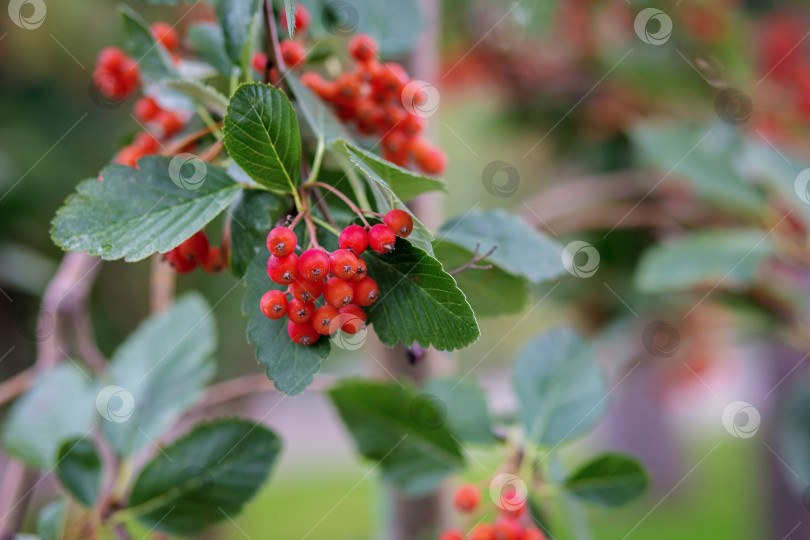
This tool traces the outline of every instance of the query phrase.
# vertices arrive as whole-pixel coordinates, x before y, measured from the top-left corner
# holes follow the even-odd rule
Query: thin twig
[[[276,67],[276,77],[286,69],[280,49],[278,34],[276,28],[272,4],[272,0],[265,0],[263,7],[266,46],[268,57],[268,61],[265,67],[264,79],[266,83],[270,83],[270,73],[272,68]],[[276,80],[271,83],[281,90],[281,80]]]
[[[493,268],[492,264],[484,265],[479,265],[480,262],[486,259],[494,253],[498,248],[498,244],[494,244],[492,248],[483,255],[479,255],[480,247],[480,243],[477,244],[472,257],[467,263],[460,267],[447,273],[454,276],[469,269],[488,270]]]
[[[176,274],[169,264],[162,260],[162,256],[158,254],[153,256],[150,281],[150,312],[154,314],[162,312],[166,310],[172,305],[174,294],[176,278]]]
[[[312,182],[306,187],[318,187],[326,189],[342,200],[360,219],[366,227],[371,227],[365,218],[361,209],[344,194],[334,187],[328,184],[320,182]]]
[[[217,141],[205,150],[199,155],[199,159],[206,162],[209,162],[216,158],[217,156],[222,150],[224,146],[224,142],[221,140]]]
[[[172,156],[178,153],[190,144],[222,127],[224,123],[220,122],[211,126],[207,126],[193,132],[180,139],[163,150],[160,155],[165,156]]]

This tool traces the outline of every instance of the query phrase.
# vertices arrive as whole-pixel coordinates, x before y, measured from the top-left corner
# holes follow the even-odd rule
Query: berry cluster
[[[538,528],[531,524],[525,524],[531,521],[526,512],[526,501],[506,501],[508,510],[501,508],[498,516],[494,523],[479,521],[466,535],[457,529],[447,529],[441,533],[438,540],[547,540],[545,534]],[[461,514],[470,516],[481,506],[481,493],[478,487],[472,484],[464,484],[457,489],[454,495],[453,501],[455,509]]]
[[[339,329],[354,335],[364,327],[367,317],[362,308],[372,305],[379,297],[379,288],[376,282],[367,275],[367,265],[361,255],[368,247],[379,254],[389,253],[395,249],[396,236],[407,237],[412,230],[413,223],[409,213],[399,210],[392,210],[385,216],[384,223],[372,226],[368,230],[360,225],[349,225],[339,235],[339,249],[329,253],[319,247],[311,247],[297,256],[297,236],[291,227],[276,227],[268,233],[267,244],[270,255],[267,265],[268,276],[275,283],[288,286],[287,291],[273,290],[266,292],[260,300],[260,309],[269,319],[280,319],[286,315],[288,319],[288,336],[299,345],[313,345],[322,336],[334,334]],[[323,304],[317,307],[315,303],[323,295]]]
[[[209,240],[204,231],[199,231],[163,256],[164,260],[169,263],[178,274],[185,274],[191,272],[199,265],[208,273],[214,274],[222,271],[225,266],[225,254],[222,248],[210,245]]]

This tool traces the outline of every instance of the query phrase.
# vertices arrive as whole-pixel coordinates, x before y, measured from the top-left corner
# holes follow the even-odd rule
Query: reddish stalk
[[[320,182],[313,182],[308,184],[308,186],[313,186],[325,189],[339,198],[356,214],[367,228],[371,226],[370,225],[363,215],[364,211],[359,208],[355,203],[344,194],[331,185]]]

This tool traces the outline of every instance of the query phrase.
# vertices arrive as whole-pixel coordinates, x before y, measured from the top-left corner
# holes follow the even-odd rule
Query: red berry
[[[137,119],[143,122],[148,122],[154,119],[161,110],[160,107],[154,99],[148,96],[146,96],[137,100],[133,109],[134,114]]]
[[[169,23],[161,21],[151,24],[151,33],[154,39],[160,43],[169,51],[174,51],[179,45],[179,37],[175,29]]]
[[[269,252],[278,257],[285,257],[294,252],[297,244],[297,237],[293,230],[287,227],[276,227],[269,232],[266,242]]]
[[[321,281],[327,277],[329,271],[330,263],[327,253],[320,249],[308,249],[301,254],[299,261],[299,271],[303,278],[312,281]]]
[[[301,301],[294,297],[288,304],[288,316],[290,320],[296,323],[303,323],[309,320],[312,316],[315,310],[314,304]]]
[[[370,277],[366,276],[361,280],[351,284],[354,292],[353,297],[353,302],[359,306],[364,307],[371,305],[379,298],[379,289],[377,283]]]
[[[149,133],[145,132],[139,132],[134,136],[132,144],[133,147],[139,149],[145,155],[156,153],[160,148],[160,143],[156,137]]]
[[[418,138],[413,142],[412,149],[417,165],[426,173],[432,175],[438,175],[443,173],[446,168],[447,162],[446,154],[441,149],[430,144],[426,139]]]
[[[175,113],[167,111],[162,111],[156,116],[155,121],[159,126],[162,132],[164,138],[172,136],[182,130],[185,124],[181,117]]]
[[[283,61],[288,68],[293,68],[298,67],[304,64],[306,60],[306,49],[299,43],[291,39],[285,39],[280,42],[280,49]]]
[[[363,309],[354,304],[349,304],[339,309],[341,329],[345,333],[353,335],[363,329],[367,320],[367,316]]]
[[[336,308],[330,305],[325,305],[316,309],[312,318],[312,324],[315,331],[322,335],[330,335],[336,332],[340,326],[340,313]]]
[[[521,540],[523,536],[523,527],[518,520],[508,517],[501,516],[495,524],[494,533],[494,540]]]
[[[456,509],[460,512],[466,513],[475,510],[480,503],[481,499],[481,494],[479,488],[472,484],[464,484],[459,486],[454,495],[453,502]]]
[[[116,47],[104,47],[98,54],[96,66],[108,70],[119,71],[127,58],[126,52]]]
[[[408,212],[398,209],[393,209],[386,213],[383,220],[394,232],[398,236],[405,238],[409,236],[413,228],[413,220]]]
[[[365,260],[360,257],[357,257],[357,266],[355,274],[348,280],[351,282],[357,282],[363,279],[367,274],[367,264]]]
[[[524,532],[522,540],[547,540],[545,534],[539,529],[535,527],[528,527]]]
[[[262,52],[256,52],[253,56],[251,62],[253,69],[260,73],[264,73],[267,67],[268,57],[266,53]]]
[[[280,290],[272,290],[265,293],[260,300],[260,310],[265,316],[271,319],[280,319],[287,313],[288,305],[288,301],[285,295]]]
[[[324,288],[323,296],[326,303],[338,309],[343,307],[352,302],[354,292],[352,287],[348,281],[335,277],[331,277],[326,282]]]
[[[288,334],[292,341],[298,344],[306,346],[312,345],[317,342],[320,336],[315,330],[309,322],[301,324],[290,321],[288,323]]]
[[[472,529],[469,535],[469,540],[495,540],[495,530],[493,525],[489,523],[480,523]]]
[[[114,162],[120,164],[132,167],[137,167],[137,162],[144,154],[142,150],[132,145],[121,148],[114,158]]]
[[[222,250],[218,247],[213,247],[209,247],[206,257],[202,262],[203,269],[208,273],[215,274],[220,272],[225,268],[226,262]]]
[[[309,28],[311,21],[311,15],[308,9],[302,4],[298,3],[295,13],[295,26],[294,28],[296,32],[304,32]],[[286,11],[283,7],[279,15],[279,23],[282,28],[287,29],[287,24]]]
[[[408,75],[404,68],[400,65],[395,63],[387,63],[382,66],[374,80],[373,84],[378,92],[385,95],[394,95],[398,96],[408,80]]]
[[[460,531],[453,529],[448,529],[443,531],[437,540],[464,540],[464,536]]]
[[[344,73],[335,81],[338,99],[346,102],[355,100],[359,95],[361,91],[361,80],[357,75],[350,73]]]
[[[331,273],[336,277],[343,279],[349,279],[356,273],[357,263],[357,257],[351,252],[344,249],[339,249],[332,253],[330,257],[330,265]]]
[[[280,258],[271,255],[268,260],[267,267],[268,275],[273,282],[283,285],[287,285],[295,281],[299,274],[298,265],[298,257],[294,252],[286,257]]]
[[[164,255],[164,260],[169,263],[178,274],[185,274],[190,272],[197,266],[197,262],[186,258],[180,254],[178,248],[175,248]]]
[[[300,82],[318,95],[322,95],[326,87],[326,82],[320,74],[311,71],[302,74],[300,77]]]
[[[348,52],[353,58],[359,62],[367,62],[374,59],[377,55],[378,51],[378,46],[375,40],[370,36],[366,34],[358,34],[349,41],[348,48]]]
[[[180,255],[189,260],[200,262],[205,261],[209,248],[209,241],[204,231],[199,231],[179,245],[178,250]]]
[[[339,245],[341,249],[347,250],[357,255],[362,254],[368,246],[368,234],[362,226],[358,225],[350,225],[343,230],[339,237]]]
[[[372,226],[368,233],[369,245],[373,251],[383,254],[392,252],[394,250],[396,242],[396,236],[393,230],[388,225],[382,224],[378,224],[373,226]]]
[[[303,302],[314,302],[322,294],[324,285],[323,281],[310,281],[302,279],[299,279],[290,285],[290,292],[293,296],[295,298]]]

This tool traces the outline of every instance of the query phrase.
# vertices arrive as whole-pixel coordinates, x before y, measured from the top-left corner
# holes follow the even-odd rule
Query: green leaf
[[[214,88],[194,80],[170,80],[163,83],[165,86],[178,91],[191,98],[199,105],[221,116],[225,114],[228,104],[228,99]]]
[[[198,400],[206,383],[210,381],[216,371],[212,356],[216,348],[216,326],[209,304],[197,293],[189,293],[178,299],[168,311],[149,318],[121,345],[112,357],[105,382],[106,386],[99,395],[96,403],[103,416],[102,430],[118,454],[127,456],[156,441]]]
[[[477,317],[490,317],[521,312],[526,307],[529,296],[529,282],[524,278],[515,276],[493,264],[490,270],[472,269],[466,270],[454,276],[458,286],[464,293]],[[444,268],[450,270],[459,268],[470,261],[473,256],[473,252],[450,241],[440,239],[433,242],[435,257],[440,261]],[[487,260],[480,264],[490,264]]]
[[[439,262],[421,249],[412,245],[406,240],[398,238],[394,252],[386,255],[372,254],[364,257],[368,265],[368,273],[378,284],[381,292],[380,299],[367,309],[369,322],[382,342],[391,348],[400,342],[408,346],[415,342],[424,347],[432,346],[439,350],[453,350],[465,347],[475,342],[481,334],[473,312],[463,293],[458,287],[453,277],[446,273]]]
[[[440,230],[440,242],[449,241],[465,247],[471,252],[480,244],[480,253],[486,253],[497,243],[497,249],[484,261],[496,265],[510,274],[523,277],[534,283],[553,279],[565,273],[562,261],[562,247],[555,242],[531,227],[523,219],[499,209],[485,212],[472,210],[447,222]]]
[[[635,129],[629,134],[642,162],[659,170],[661,174],[650,182],[651,190],[663,178],[684,178],[694,187],[699,198],[717,208],[746,216],[758,215],[766,207],[766,199],[756,187],[746,181],[734,167],[739,151],[739,135],[733,128],[717,124],[713,126],[663,125],[647,124]]]
[[[405,495],[417,496],[433,490],[443,478],[463,467],[464,461],[460,445],[449,431],[437,406],[435,397],[428,395],[418,395],[409,387],[403,387],[395,383],[359,381],[345,381],[328,393],[362,455],[379,463],[385,479],[394,483]]]
[[[584,501],[608,507],[614,507],[623,505],[641,496],[648,487],[649,479],[644,467],[636,460],[624,455],[612,453],[606,453],[593,459],[581,467],[565,480],[563,486],[568,493]]]
[[[93,507],[100,492],[103,472],[101,460],[94,441],[86,439],[71,439],[64,442],[59,450],[56,474],[64,488],[78,501],[88,507]]]
[[[461,440],[472,443],[485,444],[492,444],[496,442],[493,432],[485,394],[472,379],[449,378],[447,379],[434,379],[427,382],[423,388],[424,394],[436,396],[438,400],[434,402],[440,413],[444,412],[447,424],[451,432]]]
[[[432,255],[432,247],[433,235],[426,226],[417,219],[387,183],[384,178],[379,175],[371,164],[371,160],[367,163],[360,149],[344,141],[336,143],[338,149],[343,152],[365,175],[369,179],[368,183],[375,199],[377,212],[384,214],[395,208],[408,212],[412,216],[414,227],[409,239],[411,243]]]
[[[242,189],[220,168],[207,164],[204,178],[198,181],[197,176],[184,170],[202,162],[198,160],[185,164],[176,176],[177,184],[172,179],[169,170],[183,163],[182,157],[171,166],[172,159],[165,157],[147,156],[138,161],[139,169],[112,164],[103,171],[103,183],[94,178],[82,182],[57,213],[51,232],[52,240],[65,250],[83,252],[109,260],[124,258],[129,261],[138,261],[158,252],[166,252],[172,249],[201,229],[225,209]],[[186,182],[190,189],[181,187],[186,178],[195,182]]]
[[[231,99],[225,119],[225,145],[232,159],[255,181],[269,188],[293,193],[298,182],[301,159],[301,145],[297,117],[291,104],[283,92],[273,87],[257,83],[240,85]]]
[[[322,140],[327,147],[339,140],[350,140],[350,136],[344,126],[327,105],[317,96],[301,83],[295,75],[291,73],[285,78],[296,98],[296,104],[304,119],[316,138]]]
[[[267,235],[281,217],[289,208],[288,202],[281,198],[269,192],[254,190],[245,190],[235,203],[231,213],[231,248],[230,252],[232,272],[238,276],[244,275],[251,262],[260,251],[265,248]]]
[[[249,40],[249,29],[254,16],[260,13],[261,0],[219,0],[216,7],[217,17],[220,22],[224,38],[225,50],[234,64],[240,65],[244,49]]]
[[[156,82],[166,79],[177,79],[179,75],[173,64],[170,56],[166,49],[152,37],[148,23],[130,8],[122,5],[120,9],[123,18],[124,28],[124,50],[137,61],[141,76],[148,81]]]
[[[237,419],[224,419],[196,426],[191,432],[174,442],[143,468],[134,485],[129,500],[129,507],[144,524],[157,530],[175,534],[195,534],[216,522],[235,517],[267,479],[280,452],[281,442],[275,433],[259,423]]]
[[[216,24],[202,23],[190,27],[187,33],[187,36],[197,57],[213,66],[219,73],[229,78],[234,66],[225,49],[225,39],[222,28]]]
[[[294,35],[295,29],[295,17],[297,9],[297,5],[296,0],[284,0],[286,18],[286,22],[288,34],[291,39]]]
[[[513,382],[519,406],[519,413],[528,439],[540,445],[553,446],[566,442],[590,430],[599,420],[606,409],[607,388],[601,371],[594,360],[592,346],[567,328],[557,328],[540,335],[526,345],[518,355],[513,367]]]
[[[678,291],[702,286],[709,287],[737,288],[750,284],[755,278],[759,264],[773,254],[775,249],[766,232],[758,230],[729,230],[703,231],[676,239],[671,243],[650,248],[641,258],[635,278],[636,286],[643,292],[655,293],[669,291]]]
[[[55,465],[58,451],[64,441],[74,437],[85,437],[90,435],[95,419],[95,391],[87,376],[71,363],[63,363],[56,366],[39,378],[31,389],[16,401],[9,412],[3,432],[3,443],[7,453],[36,469],[46,469]]]
[[[37,517],[36,524],[36,532],[40,540],[59,540],[64,538],[63,531],[63,526],[65,519],[65,513],[66,505],[64,499],[59,499],[49,503],[41,509]],[[16,535],[14,540],[18,540],[21,535]]]
[[[322,337],[315,345],[305,346],[295,344],[288,336],[286,318],[275,320],[269,319],[262,314],[259,306],[262,295],[269,290],[283,288],[270,280],[267,274],[266,265],[269,254],[261,251],[251,263],[245,275],[245,279],[247,290],[243,305],[243,313],[250,317],[247,329],[248,341],[257,346],[257,358],[260,363],[266,364],[268,378],[274,381],[275,387],[280,391],[290,395],[300,394],[310,384],[320,369],[321,363],[330,354],[330,340]]]

